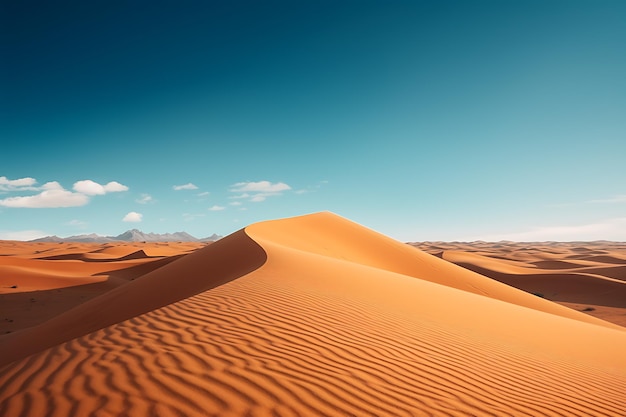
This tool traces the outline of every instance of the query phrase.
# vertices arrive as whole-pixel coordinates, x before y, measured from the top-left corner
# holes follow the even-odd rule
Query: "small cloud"
[[[154,200],[152,196],[144,193],[137,199],[135,201],[140,204],[147,204],[153,202],[154,202]]]
[[[36,230],[25,230],[21,231],[0,231],[0,240],[6,240],[27,241],[36,239],[44,237],[50,235],[42,231]]]
[[[118,192],[127,191],[128,187],[121,184],[115,181],[110,182],[105,185],[100,184],[91,180],[83,180],[75,182],[73,186],[73,190],[90,196],[95,195],[103,195],[109,192]]]
[[[200,197],[208,196],[211,193],[207,191],[199,193],[196,195]]]
[[[64,190],[64,189],[60,184],[60,183],[56,181],[52,181],[44,184],[41,188],[41,189],[46,190]]]
[[[103,186],[106,192],[119,192],[128,191],[129,189],[128,187],[115,181],[112,181]]]
[[[193,190],[198,189],[198,187],[192,183],[188,183],[186,184],[173,186],[173,189],[177,191],[184,190]]]
[[[258,182],[240,182],[235,184],[231,186],[231,192],[253,192],[270,193],[274,193],[289,190],[292,188],[285,183],[281,182],[276,183],[272,183],[268,181],[260,181]]]
[[[250,197],[250,194],[246,193],[241,194],[228,197],[231,199],[246,199]]]
[[[268,181],[260,181],[256,182],[240,182],[232,185],[229,191],[235,193],[242,193],[229,198],[236,199],[248,199],[252,202],[260,202],[265,201],[268,197],[281,195],[281,191],[291,190],[291,187],[285,183],[281,182],[276,183],[272,183]]]
[[[232,201],[234,202],[230,202],[229,205],[234,206],[241,206],[242,204],[241,202],[237,201]]]
[[[227,207],[216,205],[215,205],[207,209],[210,211],[221,211],[225,209]]]
[[[89,197],[85,194],[72,192],[64,189],[56,182],[48,182],[43,187],[44,191],[38,194],[31,196],[10,197],[0,200],[0,206],[16,208],[50,208],[73,207],[86,205],[89,201]]]
[[[127,222],[141,222],[142,220],[143,215],[139,213],[135,212],[128,212],[130,213],[126,214],[122,220],[122,221]]]
[[[258,193],[251,197],[250,200],[252,202],[260,202],[265,201],[267,197],[278,195],[281,195],[278,193]]]
[[[37,181],[33,178],[29,177],[13,180],[8,179],[6,176],[0,176],[0,191],[5,191],[28,190],[32,190]]]
[[[88,195],[104,195],[106,192],[103,186],[93,181],[89,180],[78,181],[74,184],[73,189],[78,192]]]

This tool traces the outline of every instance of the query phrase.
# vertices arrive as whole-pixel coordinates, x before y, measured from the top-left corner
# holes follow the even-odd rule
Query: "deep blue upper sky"
[[[501,238],[525,240],[626,239],[626,2],[620,1],[349,1],[229,2],[195,1],[1,2],[0,149],[0,184],[0,238],[53,234],[66,235],[90,232],[116,234],[132,226],[156,232],[183,230],[201,236],[215,232],[225,234],[255,221],[328,209],[402,240]],[[73,185],[84,179],[103,185],[115,180],[129,190],[88,194]],[[142,214],[140,224],[121,222],[129,211]],[[11,181],[33,177],[37,182],[27,186]],[[190,183],[198,188],[176,190],[172,187]]]

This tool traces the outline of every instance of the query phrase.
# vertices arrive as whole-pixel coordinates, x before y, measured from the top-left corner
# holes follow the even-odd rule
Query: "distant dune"
[[[0,416],[12,416],[360,416],[626,416],[626,328],[545,299],[551,297],[574,303],[573,294],[582,289],[591,294],[594,305],[621,308],[623,251],[600,248],[546,249],[544,258],[536,259],[541,252],[515,247],[505,257],[495,258],[494,252],[430,245],[426,249],[438,257],[391,239],[328,212],[254,224],[212,244],[72,244],[0,242],[0,319],[8,332],[0,337]],[[63,294],[86,294],[91,286],[94,295],[81,299]],[[497,281],[502,280],[525,290],[544,291],[538,296]],[[529,276],[534,285],[526,289]]]
[[[626,327],[626,243],[600,241],[598,242],[552,242],[530,243],[499,242],[449,243],[435,242],[412,245],[416,247],[483,275],[593,316],[621,325]]]

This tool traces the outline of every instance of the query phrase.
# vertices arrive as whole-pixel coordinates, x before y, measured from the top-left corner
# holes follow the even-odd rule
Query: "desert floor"
[[[328,212],[254,224],[211,244],[170,243],[100,244],[0,242],[0,415],[5,416],[379,416],[626,416],[626,294],[626,245],[606,242],[580,243],[400,243]]]

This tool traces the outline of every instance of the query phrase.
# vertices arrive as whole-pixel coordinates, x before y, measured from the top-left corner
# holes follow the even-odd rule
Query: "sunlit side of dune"
[[[80,316],[88,316],[112,304],[127,311],[128,318],[11,363],[0,370],[0,415],[33,416],[93,415],[98,416],[150,415],[221,416],[381,415],[618,416],[626,415],[626,333],[620,328],[490,280],[409,247],[327,212],[297,218],[254,224],[229,239],[179,259],[115,290],[117,295],[83,304]],[[133,309],[121,302],[135,300],[143,308]],[[81,325],[71,310],[63,319]],[[247,267],[237,269],[238,259]]]

